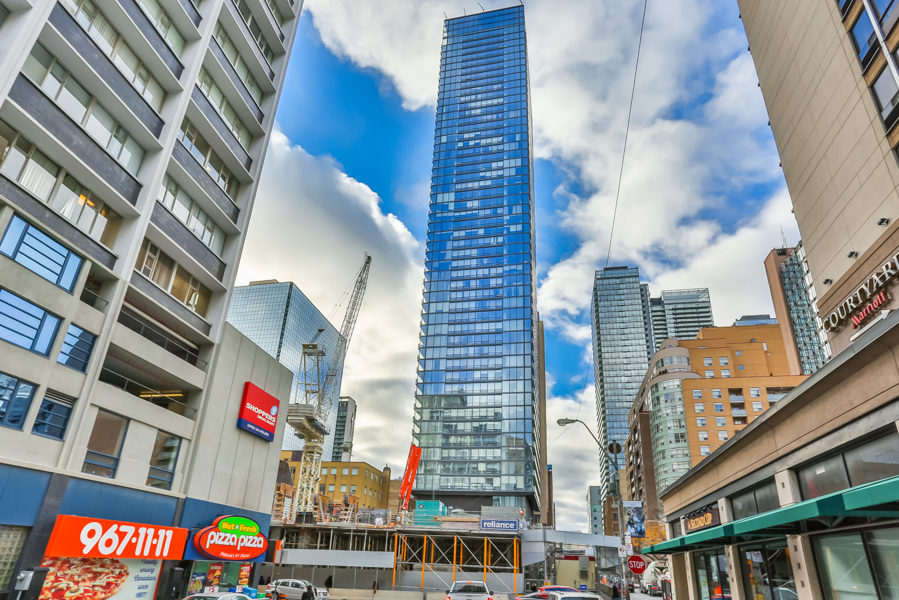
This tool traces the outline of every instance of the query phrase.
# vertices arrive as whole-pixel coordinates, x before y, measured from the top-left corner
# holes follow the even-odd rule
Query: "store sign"
[[[252,383],[246,382],[242,399],[241,408],[238,417],[237,427],[263,438],[270,442],[274,439],[277,422],[277,416],[279,409],[279,400]]]
[[[886,287],[899,273],[899,252],[892,259],[883,265],[872,275],[851,295],[824,319],[824,329],[828,332],[834,331],[849,320],[853,321],[853,328],[858,328],[859,324],[872,314],[875,309],[885,304],[888,297],[881,289]],[[878,306],[872,306],[876,302]]]
[[[689,533],[695,531],[720,524],[719,512],[717,507],[713,507],[685,518],[685,531]]]
[[[45,555],[49,557],[85,557],[131,559],[153,559],[178,560],[182,558],[189,531],[186,529],[65,515],[59,515],[52,531]]]
[[[250,560],[262,555],[267,551],[267,539],[260,533],[260,527],[256,522],[246,518],[237,516],[224,516],[218,518],[212,525],[201,530],[194,536],[193,542],[196,549],[205,556],[216,559],[233,560]]]
[[[481,518],[479,527],[480,531],[518,531],[519,527],[519,523],[518,520],[511,519],[507,520]]]

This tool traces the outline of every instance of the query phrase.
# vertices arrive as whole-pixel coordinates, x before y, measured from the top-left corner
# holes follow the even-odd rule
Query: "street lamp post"
[[[604,447],[586,423],[578,419],[561,418],[557,420],[557,425],[564,426],[579,423],[585,427],[600,449],[613,464],[615,472],[614,477],[615,484],[614,489],[617,502],[618,513],[619,533],[620,538],[623,542],[625,534],[624,525],[624,511],[617,457],[621,450],[621,445],[616,442],[610,443],[608,448]],[[622,599],[627,597],[627,587],[625,586],[623,561],[619,558],[619,588]]]

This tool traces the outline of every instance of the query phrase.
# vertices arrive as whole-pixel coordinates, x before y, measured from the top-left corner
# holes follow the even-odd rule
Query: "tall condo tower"
[[[413,435],[423,451],[415,489],[417,498],[438,499],[451,506],[476,510],[485,505],[519,507],[529,513],[539,509],[543,467],[541,463],[540,375],[535,297],[534,194],[530,179],[533,169],[524,7],[514,7],[445,20],[436,124],[428,230],[424,298]]]
[[[596,271],[591,306],[598,437],[604,447],[615,441],[623,446],[628,435],[628,412],[640,388],[652,351],[652,338],[648,286],[640,281],[638,268],[615,266]],[[601,500],[605,500],[613,490],[612,479],[616,470],[604,452],[600,452],[601,479],[599,483]],[[618,469],[624,469],[624,454],[618,454]]]
[[[662,291],[659,297],[650,299],[650,306],[652,326],[653,349],[657,351],[662,341],[667,338],[676,338],[682,340],[694,339],[701,328],[714,326],[709,290],[705,288],[693,289],[671,290]]]

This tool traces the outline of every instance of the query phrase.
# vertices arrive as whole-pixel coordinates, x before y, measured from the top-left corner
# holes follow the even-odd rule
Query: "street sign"
[[[645,570],[647,565],[646,561],[640,556],[629,556],[627,560],[627,566],[634,574],[638,575],[642,574]]]
[[[633,554],[633,545],[629,542],[625,544],[625,552],[628,556],[629,555]]]
[[[625,546],[619,546],[618,549],[618,554],[619,558],[624,558],[628,555],[627,554]]]
[[[580,584],[579,587],[580,591],[587,591],[587,585],[585,584]]]

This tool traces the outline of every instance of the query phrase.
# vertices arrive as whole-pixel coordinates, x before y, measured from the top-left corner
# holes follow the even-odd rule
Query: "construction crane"
[[[334,355],[329,362],[327,371],[322,378],[321,361],[325,354],[316,341],[322,330],[317,333],[310,342],[303,344],[301,378],[304,385],[305,403],[288,405],[287,421],[305,440],[298,479],[296,507],[298,512],[314,512],[316,487],[320,477],[324,438],[329,434],[328,421],[332,408],[339,396],[340,391],[336,383],[338,374],[342,367],[358,316],[367,284],[372,257],[365,253],[362,267],[357,274],[344,319],[340,330]]]

